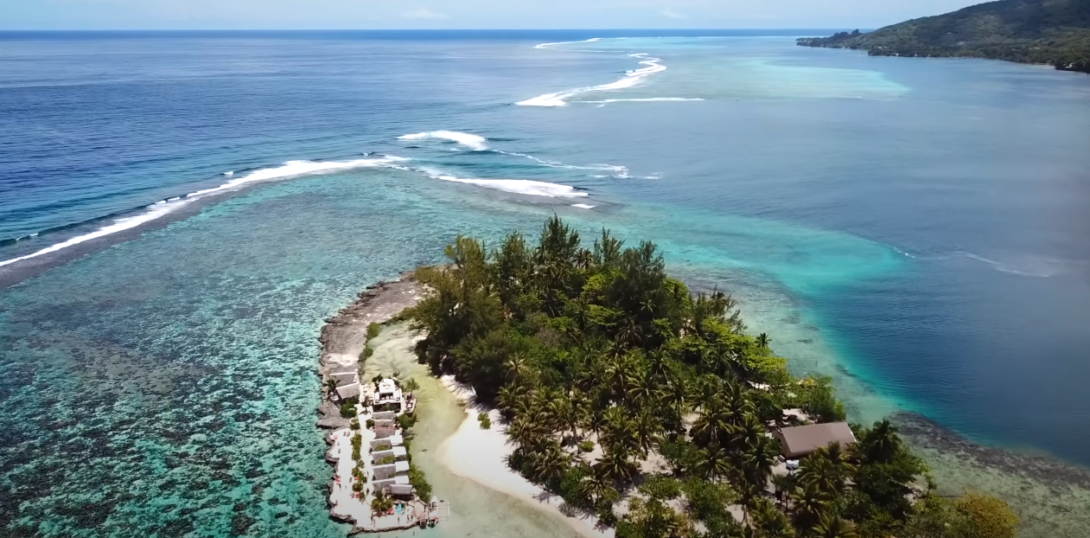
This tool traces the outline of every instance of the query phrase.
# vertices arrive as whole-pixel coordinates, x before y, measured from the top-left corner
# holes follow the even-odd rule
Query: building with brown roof
[[[773,434],[781,443],[781,453],[785,458],[792,459],[807,455],[838,441],[843,446],[854,444],[856,439],[848,424],[844,422],[836,422],[783,428]]]

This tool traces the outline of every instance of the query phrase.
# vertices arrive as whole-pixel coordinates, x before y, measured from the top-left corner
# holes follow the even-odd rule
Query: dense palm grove
[[[805,46],[860,49],[868,51],[871,55],[937,57],[974,57],[1052,65],[1059,69],[1090,73],[1090,0],[1003,0],[973,6],[948,14],[917,19],[885,27],[870,33],[842,32],[829,37],[799,39],[798,44]]]
[[[842,420],[845,413],[825,378],[794,379],[782,359],[771,354],[768,335],[747,336],[732,299],[719,291],[693,296],[683,283],[669,277],[653,243],[628,248],[605,231],[586,249],[577,234],[556,217],[547,221],[535,246],[518,233],[509,234],[491,253],[476,239],[460,237],[445,250],[451,265],[418,270],[417,277],[432,293],[405,315],[428,335],[417,344],[417,354],[436,372],[451,372],[475,388],[479,398],[501,409],[514,451],[508,463],[529,479],[560,495],[573,510],[593,513],[621,537],[996,537],[1013,536],[1015,521],[1003,502],[974,494],[952,503],[926,493],[914,504],[913,484],[926,480],[923,462],[908,452],[890,422],[855,429],[859,443],[847,448],[834,444],[803,459],[798,472],[774,473],[780,448],[767,429],[784,421],[783,409],[800,408],[818,422]]]

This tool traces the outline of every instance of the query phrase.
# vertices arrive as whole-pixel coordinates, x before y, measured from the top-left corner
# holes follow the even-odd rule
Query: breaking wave
[[[641,98],[619,99],[590,100],[580,101],[576,101],[580,103],[595,104],[606,104],[624,102],[697,102],[705,100],[701,98],[661,97],[657,97],[655,98]]]
[[[645,53],[633,53],[628,56],[640,59],[639,64],[647,67],[627,72],[624,77],[619,80],[609,84],[579,88],[546,94],[516,103],[520,106],[555,107],[567,106],[566,100],[577,95],[590,92],[626,89],[642,83],[647,77],[666,70],[666,66],[661,63],[662,59],[651,57]]]
[[[489,149],[486,138],[474,134],[455,131],[440,130],[438,131],[426,132],[404,135],[397,138],[400,140],[420,140],[435,139],[452,141],[476,151],[483,151]]]
[[[200,199],[225,193],[254,183],[289,179],[304,176],[333,173],[362,168],[396,166],[395,163],[409,160],[399,157],[385,156],[380,158],[325,162],[307,161],[289,161],[277,167],[256,170],[244,176],[233,179],[216,187],[196,191],[183,196],[161,200],[146,207],[138,214],[120,217],[92,232],[74,237],[21,257],[0,261],[0,267],[59,251],[72,246],[127,230],[158,219],[175,212]]]
[[[493,150],[500,154],[525,158],[547,167],[553,168],[575,170],[584,170],[610,172],[610,174],[604,175],[597,175],[593,177],[614,177],[624,179],[630,177],[628,168],[621,165],[598,164],[582,165],[573,165],[551,160],[542,159],[529,154],[499,150]]]
[[[536,49],[544,49],[560,45],[578,43],[589,43],[596,42],[602,40],[602,38],[592,38],[587,40],[575,41],[558,42],[550,43],[543,43],[535,46]]]
[[[465,184],[517,194],[555,198],[580,198],[589,197],[588,193],[571,186],[540,181],[513,179],[492,179],[460,178],[448,174],[427,170],[420,170],[434,179]]]

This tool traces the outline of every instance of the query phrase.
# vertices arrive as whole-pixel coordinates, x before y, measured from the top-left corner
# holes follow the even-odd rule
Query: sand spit
[[[513,451],[498,411],[476,404],[473,389],[458,382],[450,375],[441,377],[443,384],[464,403],[466,416],[458,430],[442,444],[439,450],[442,463],[453,473],[514,497],[538,509],[561,518],[580,534],[592,538],[613,537],[614,529],[598,529],[596,518],[590,515],[572,514],[559,497],[532,483],[507,466],[507,458]],[[477,417],[479,412],[489,412],[493,427],[489,429],[481,429]]]

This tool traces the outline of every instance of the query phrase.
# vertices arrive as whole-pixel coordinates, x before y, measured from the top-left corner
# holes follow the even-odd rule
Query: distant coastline
[[[1025,0],[1002,0],[972,6],[947,14],[916,19],[884,27],[872,32],[840,32],[828,37],[808,37],[797,39],[798,46],[863,50],[874,56],[933,57],[994,59],[1020,63],[1049,65],[1058,70],[1090,73],[1090,3],[1073,0],[1058,0],[1047,4]]]

